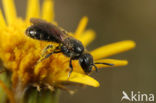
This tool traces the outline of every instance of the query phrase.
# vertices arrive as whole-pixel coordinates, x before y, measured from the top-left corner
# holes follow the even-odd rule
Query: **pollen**
[[[0,9],[0,58],[4,66],[7,70],[11,72],[11,80],[13,88],[17,88],[21,83],[23,88],[25,88],[31,84],[36,84],[43,85],[48,84],[54,87],[59,87],[60,84],[65,82],[76,83],[95,87],[99,87],[99,82],[95,79],[90,76],[85,74],[77,60],[75,60],[72,62],[74,70],[68,79],[68,74],[70,70],[69,63],[70,58],[65,56],[61,53],[54,54],[49,57],[41,62],[37,62],[41,57],[42,52],[45,47],[49,45],[57,46],[59,44],[55,43],[32,39],[25,35],[25,30],[31,25],[30,18],[40,18],[52,23],[58,24],[54,19],[55,15],[54,14],[54,5],[53,0],[44,0],[41,10],[40,11],[40,7],[39,0],[28,0],[28,2],[26,14],[26,18],[24,20],[16,15],[16,9],[14,4],[14,0],[2,0],[5,15]],[[130,40],[124,40],[104,46],[98,48],[90,52],[93,56],[94,60],[114,64],[113,66],[124,66],[128,64],[128,60],[105,59],[106,57],[118,54],[119,53],[124,52],[131,49],[135,47],[135,42]],[[85,15],[80,21],[75,33],[69,33],[74,37],[82,42],[84,46],[90,45],[88,44],[93,41],[96,33],[90,29],[86,29],[88,19]],[[110,67],[105,65],[97,65],[98,68]]]

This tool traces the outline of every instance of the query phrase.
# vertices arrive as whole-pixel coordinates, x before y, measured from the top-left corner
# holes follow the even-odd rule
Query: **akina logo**
[[[130,94],[128,94],[124,91],[122,91],[123,97],[122,95],[121,102],[124,101],[136,101],[137,102],[138,100],[139,103],[142,102],[149,102],[147,103],[152,102],[154,102],[155,99],[153,98],[155,97],[153,93],[148,94],[144,93],[142,93],[139,91],[137,92],[131,91]]]

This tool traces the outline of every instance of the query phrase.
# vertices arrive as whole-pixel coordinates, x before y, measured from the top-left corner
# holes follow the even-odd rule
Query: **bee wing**
[[[55,39],[59,42],[63,42],[66,37],[69,36],[64,32],[60,30],[62,29],[60,29],[53,24],[47,22],[43,20],[35,18],[31,18],[30,22],[35,26],[37,26],[37,27],[42,29],[43,30]]]

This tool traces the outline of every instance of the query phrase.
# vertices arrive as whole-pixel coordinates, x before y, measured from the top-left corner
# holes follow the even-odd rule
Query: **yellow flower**
[[[31,25],[29,21],[31,17],[40,18],[52,23],[58,24],[54,19],[53,5],[54,5],[52,0],[44,0],[40,14],[39,0],[28,0],[28,4],[26,14],[26,18],[22,19],[16,15],[16,11],[15,6],[13,0],[2,0],[5,14],[5,20],[1,10],[0,11],[0,59],[2,60],[3,64],[7,70],[11,71],[12,75],[11,76],[12,87],[15,88],[22,85],[22,89],[28,86],[28,84],[49,85],[53,87],[60,87],[63,83],[67,82],[74,83],[78,83],[95,87],[99,87],[99,82],[93,78],[88,75],[86,75],[76,60],[73,62],[73,66],[74,70],[71,74],[70,78],[68,78],[68,74],[70,70],[69,65],[69,58],[65,56],[61,53],[53,55],[48,58],[40,63],[36,63],[40,58],[41,53],[44,48],[49,44],[58,45],[58,44],[50,42],[46,42],[32,39],[26,36],[25,33],[26,28]],[[107,63],[111,63],[115,66],[123,66],[128,64],[127,60],[105,59],[104,58],[129,50],[135,47],[134,41],[128,40],[118,42],[103,46],[89,52],[94,56],[94,61],[98,61]],[[73,36],[82,42],[85,46],[89,44],[95,37],[95,32],[92,30],[85,30],[88,21],[88,17],[83,17],[81,20],[75,33],[69,33]],[[100,68],[109,67],[106,65],[101,65],[101,64],[96,66]]]

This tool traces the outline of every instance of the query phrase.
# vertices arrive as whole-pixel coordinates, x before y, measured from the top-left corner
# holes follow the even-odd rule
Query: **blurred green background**
[[[140,91],[142,93],[156,93],[156,85],[155,81],[156,75],[156,19],[156,0],[55,0],[55,19],[59,24],[61,26],[69,31],[74,32],[81,17],[85,16],[89,16],[89,23],[87,27],[95,30],[97,34],[96,39],[88,46],[88,50],[92,50],[100,46],[108,44],[117,41],[130,39],[135,41],[138,46],[134,49],[125,53],[119,54],[120,55],[110,57],[110,58],[121,59],[126,59],[129,61],[129,65],[124,67],[119,67],[108,69],[102,69],[97,73],[93,73],[93,77],[97,79],[102,85],[98,88],[89,87],[85,88],[78,88],[78,91],[72,96],[66,92],[62,92],[60,100],[60,103],[120,103],[122,95],[123,90],[129,93],[132,91],[136,92]],[[18,15],[24,17],[25,13],[26,4],[27,0],[15,0],[17,8]],[[43,0],[40,1],[43,2]],[[126,101],[123,102],[126,103]]]

